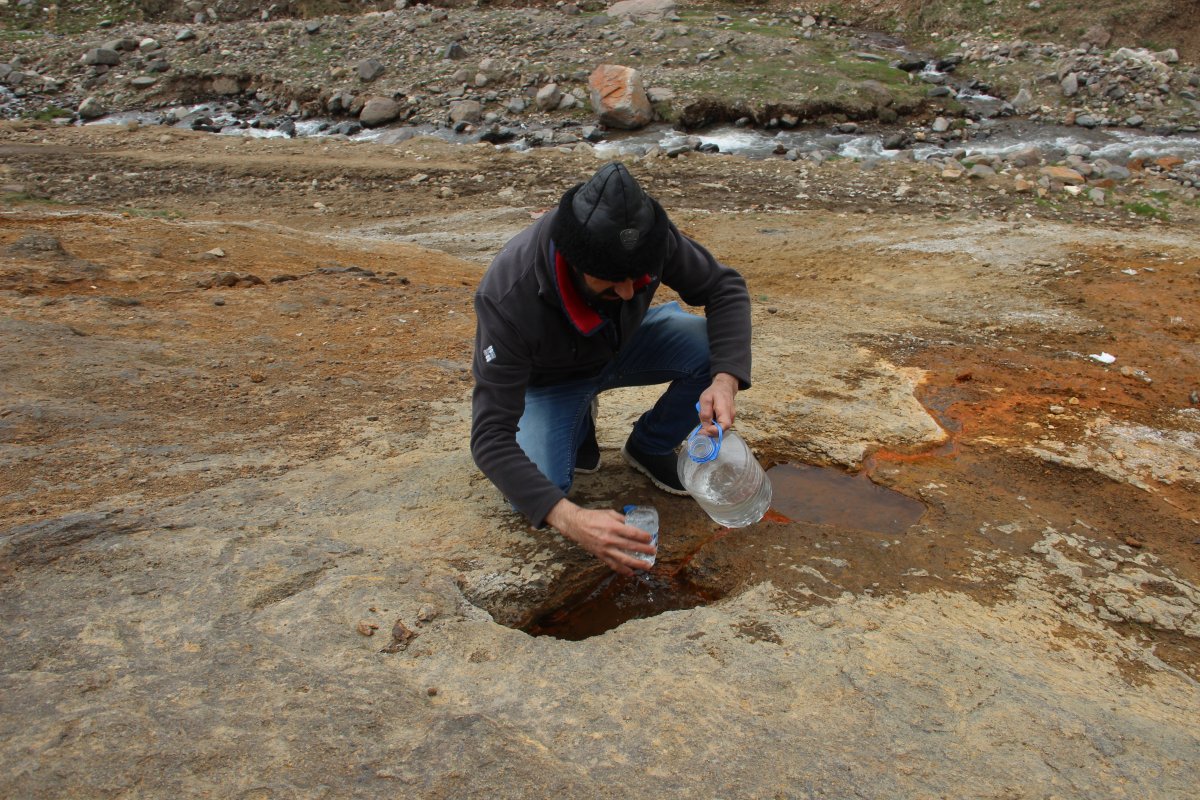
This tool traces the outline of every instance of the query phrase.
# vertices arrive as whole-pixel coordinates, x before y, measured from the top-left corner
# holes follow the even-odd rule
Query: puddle
[[[782,464],[768,470],[774,493],[773,510],[792,521],[813,523],[885,534],[900,533],[919,521],[925,510],[924,504],[905,495],[874,483],[865,472],[853,476],[835,469],[804,465]]]
[[[520,628],[531,635],[578,641],[607,632],[630,620],[652,617],[667,611],[687,609],[713,603],[725,596],[725,590],[698,579],[690,564],[694,556],[703,555],[715,540],[725,538],[728,529],[706,539],[681,561],[661,565],[649,573],[628,579],[611,573]],[[899,534],[920,520],[926,508],[923,503],[872,482],[865,472],[852,476],[836,469],[784,463],[769,470],[775,499],[765,520],[777,523],[804,522],[887,535]]]
[[[570,599],[554,610],[532,621],[522,629],[533,636],[551,636],[562,640],[578,641],[604,633],[630,620],[652,617],[667,611],[687,609],[712,603],[724,594],[694,585],[687,579],[685,570],[672,574],[658,571],[627,578],[612,573],[588,590]]]

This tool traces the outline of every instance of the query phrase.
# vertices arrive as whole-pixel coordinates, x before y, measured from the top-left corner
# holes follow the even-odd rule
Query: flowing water
[[[966,140],[953,140],[945,144],[917,143],[905,150],[887,150],[884,146],[893,128],[856,133],[840,133],[825,127],[814,126],[792,130],[765,130],[727,125],[689,134],[664,125],[654,125],[633,133],[608,132],[609,139],[594,145],[598,154],[615,157],[624,154],[640,155],[657,146],[666,150],[687,144],[716,146],[719,153],[757,159],[776,157],[779,150],[795,150],[802,153],[818,150],[861,161],[914,157],[917,161],[953,155],[959,150],[970,154],[1001,155],[1032,146],[1041,147],[1047,155],[1066,154],[1069,147],[1085,145],[1094,157],[1102,157],[1118,163],[1136,157],[1151,159],[1169,155],[1182,158],[1191,166],[1200,166],[1200,134],[1163,136],[1131,129],[1091,129],[1034,123],[1016,117],[999,120],[984,119],[970,129]],[[266,127],[238,119],[230,109],[214,104],[173,108],[174,127],[189,128],[193,120],[206,116],[224,135],[282,139],[290,135],[268,123]],[[350,140],[394,144],[416,136],[431,136],[453,143],[467,144],[479,141],[479,133],[457,133],[443,126],[423,125],[415,126],[389,126],[357,132]],[[123,124],[135,121],[147,125],[163,124],[164,112],[121,112],[87,124]],[[320,137],[332,135],[334,127],[329,120],[317,118],[295,122],[295,137]],[[510,125],[517,138],[505,147],[520,150],[531,146],[525,136],[533,131]]]

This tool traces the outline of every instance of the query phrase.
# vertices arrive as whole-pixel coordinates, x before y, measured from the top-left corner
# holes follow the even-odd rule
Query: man
[[[475,298],[477,318],[471,446],[476,465],[538,529],[547,523],[624,576],[648,566],[628,552],[654,554],[649,534],[627,525],[617,511],[585,509],[566,499],[575,473],[598,470],[600,455],[595,436],[593,399],[602,391],[619,387],[671,383],[663,395],[636,423],[621,452],[627,462],[665,492],[686,494],[677,475],[675,449],[696,424],[698,401],[700,421],[710,435],[733,424],[736,391],[750,387],[750,302],[744,279],[674,227],[657,201],[647,195],[622,163],[609,163],[585,183],[566,191],[558,207],[509,242],[486,271]],[[674,289],[687,304],[705,308],[704,318],[683,311],[677,303],[649,307],[660,283]]]

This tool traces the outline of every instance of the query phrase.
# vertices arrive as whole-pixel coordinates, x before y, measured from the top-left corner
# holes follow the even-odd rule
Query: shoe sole
[[[691,496],[686,490],[677,489],[664,484],[660,481],[648,470],[629,454],[625,448],[622,448],[622,455],[625,461],[637,471],[644,475],[659,489],[667,493],[678,496]]]
[[[596,466],[591,468],[586,468],[576,465],[574,468],[574,474],[593,474],[600,471],[602,464],[603,463],[598,461]]]

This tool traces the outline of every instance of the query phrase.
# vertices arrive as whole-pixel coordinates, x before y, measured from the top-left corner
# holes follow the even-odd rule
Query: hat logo
[[[631,251],[637,246],[640,236],[639,231],[633,228],[627,228],[620,231],[619,236],[622,245],[627,251]]]

